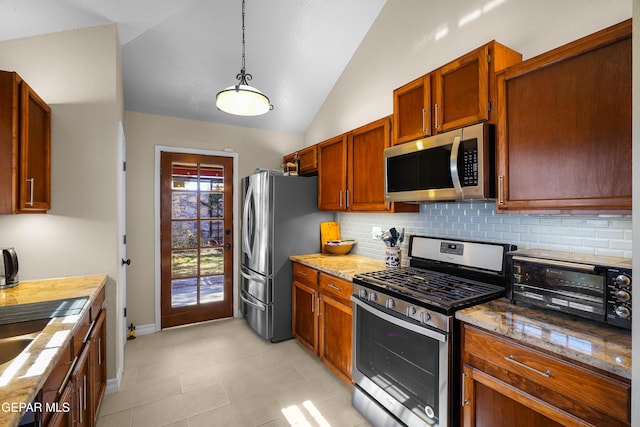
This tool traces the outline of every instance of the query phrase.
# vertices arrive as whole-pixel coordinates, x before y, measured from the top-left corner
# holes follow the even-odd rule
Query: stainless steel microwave
[[[490,199],[495,197],[495,128],[492,124],[482,123],[384,149],[385,181],[385,201],[414,202],[447,200]]]

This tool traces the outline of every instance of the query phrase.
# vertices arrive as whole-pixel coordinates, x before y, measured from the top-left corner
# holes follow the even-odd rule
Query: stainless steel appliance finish
[[[480,123],[475,125],[447,132],[430,137],[388,148],[384,150],[385,168],[385,200],[390,201],[413,202],[445,200],[486,199],[495,197],[495,131],[493,125]]]
[[[631,259],[611,257],[594,256],[547,250],[524,250],[507,254],[512,273],[507,293],[513,302],[520,302],[550,310],[566,313],[625,328],[631,329],[632,317],[632,278]]]
[[[316,253],[320,251],[320,222],[333,220],[333,214],[317,211],[317,178],[311,177],[285,176],[277,171],[263,171],[242,179],[242,195],[243,199],[242,214],[241,286],[240,293],[243,315],[253,330],[266,339],[274,342],[292,338],[291,317],[291,296],[292,266],[289,256],[295,254]]]
[[[409,247],[410,264],[409,268],[391,269],[354,276],[353,355],[353,376],[352,403],[373,426],[405,425],[414,426],[457,426],[459,422],[460,402],[460,372],[459,325],[453,317],[456,310],[486,301],[504,296],[507,277],[506,252],[516,248],[512,245],[437,238],[425,236],[411,236]]]
[[[14,248],[4,248],[2,251],[2,267],[0,270],[0,289],[13,287],[19,285],[19,278],[18,273],[19,269],[18,258]]]

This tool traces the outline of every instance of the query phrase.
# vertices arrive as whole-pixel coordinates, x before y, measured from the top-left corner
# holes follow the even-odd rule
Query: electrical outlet
[[[372,229],[371,233],[372,239],[380,239],[382,235],[382,231],[381,227],[377,227],[373,226]]]

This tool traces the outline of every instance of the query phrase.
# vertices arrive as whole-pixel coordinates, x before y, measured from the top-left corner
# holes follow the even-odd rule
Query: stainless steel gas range
[[[353,281],[353,380],[352,404],[373,426],[458,426],[460,411],[460,345],[459,326],[454,317],[454,311],[504,296],[507,281],[505,253],[516,249],[514,245],[419,236],[411,236],[409,246],[410,265],[406,268],[392,269],[357,275]]]

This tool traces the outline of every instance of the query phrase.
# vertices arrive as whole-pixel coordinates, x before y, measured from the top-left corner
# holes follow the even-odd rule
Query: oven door
[[[355,384],[353,394],[353,405],[370,422],[375,426],[387,426],[394,425],[396,419],[407,425],[417,425],[448,426],[448,378],[450,343],[446,334],[397,317],[380,310],[353,296],[354,305],[353,328],[353,378]],[[387,418],[381,417],[386,412]]]

